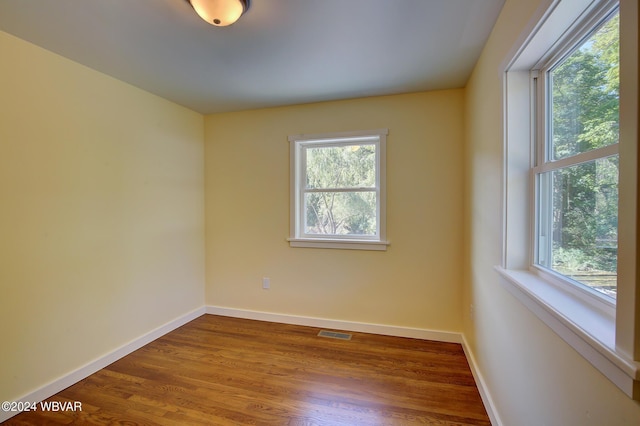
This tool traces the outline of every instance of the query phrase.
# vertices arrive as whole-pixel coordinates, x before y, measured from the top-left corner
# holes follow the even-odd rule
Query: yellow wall
[[[0,400],[13,400],[109,352],[150,331],[203,305],[204,301],[203,116],[0,32],[0,188],[0,322],[3,331],[0,346]]]
[[[549,0],[507,0],[503,10],[466,89],[465,122],[466,157],[465,210],[465,279],[464,305],[465,317],[464,332],[494,400],[503,424],[520,426],[557,425],[570,426],[631,425],[640,424],[640,404],[628,397],[540,321],[502,287],[493,266],[501,264],[501,188],[503,128],[502,77],[500,69],[516,40],[540,6],[548,4]],[[474,307],[473,317],[468,313],[471,303]]]
[[[205,118],[206,196],[206,249],[207,305],[282,314],[447,331],[460,331],[462,188],[463,90],[434,92],[371,98],[210,115]],[[289,150],[288,135],[374,129],[388,127],[387,151],[388,235],[391,245],[386,252],[299,248],[290,248],[286,239],[289,235]],[[271,278],[271,290],[261,289],[262,276]]]

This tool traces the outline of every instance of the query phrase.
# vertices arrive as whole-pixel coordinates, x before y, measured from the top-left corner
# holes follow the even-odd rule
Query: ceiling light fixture
[[[250,4],[250,0],[187,0],[201,18],[210,24],[217,26],[227,26],[232,24],[238,20],[249,8]]]

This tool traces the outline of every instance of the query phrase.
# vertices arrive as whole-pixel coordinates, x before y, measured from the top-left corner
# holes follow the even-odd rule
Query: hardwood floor
[[[80,401],[82,411],[48,411],[24,412],[7,421],[7,425],[117,424],[136,425],[373,425],[491,425],[460,345],[353,332],[349,341],[318,337],[318,328],[280,324],[208,315],[204,315],[127,356],[61,392],[47,401]]]

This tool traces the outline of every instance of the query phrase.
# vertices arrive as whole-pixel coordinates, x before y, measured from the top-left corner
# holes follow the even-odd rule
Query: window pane
[[[541,256],[540,264],[614,298],[616,297],[617,275],[617,228],[618,206],[618,155],[542,174],[540,182],[543,187],[548,182],[548,192],[541,188],[542,197],[540,215],[541,221],[549,220],[551,229],[550,254]],[[544,245],[544,240],[540,239],[540,244]],[[540,228],[546,228],[541,222]]]
[[[372,191],[366,192],[317,192],[305,194],[305,233],[310,234],[345,235],[375,236],[377,227],[376,218],[376,193]]]
[[[306,147],[307,188],[374,188],[376,183],[375,152],[375,145],[369,144],[356,144],[343,146]]]
[[[552,136],[550,158],[556,160],[619,142],[618,141],[619,67],[619,56],[618,41],[619,31],[618,24],[619,20],[616,14],[576,50],[549,73],[552,109]]]

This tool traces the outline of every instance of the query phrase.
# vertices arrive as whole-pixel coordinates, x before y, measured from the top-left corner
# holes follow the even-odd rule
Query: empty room
[[[0,369],[0,421],[7,424],[398,425],[591,426],[640,424],[639,143],[638,0],[0,0]]]

